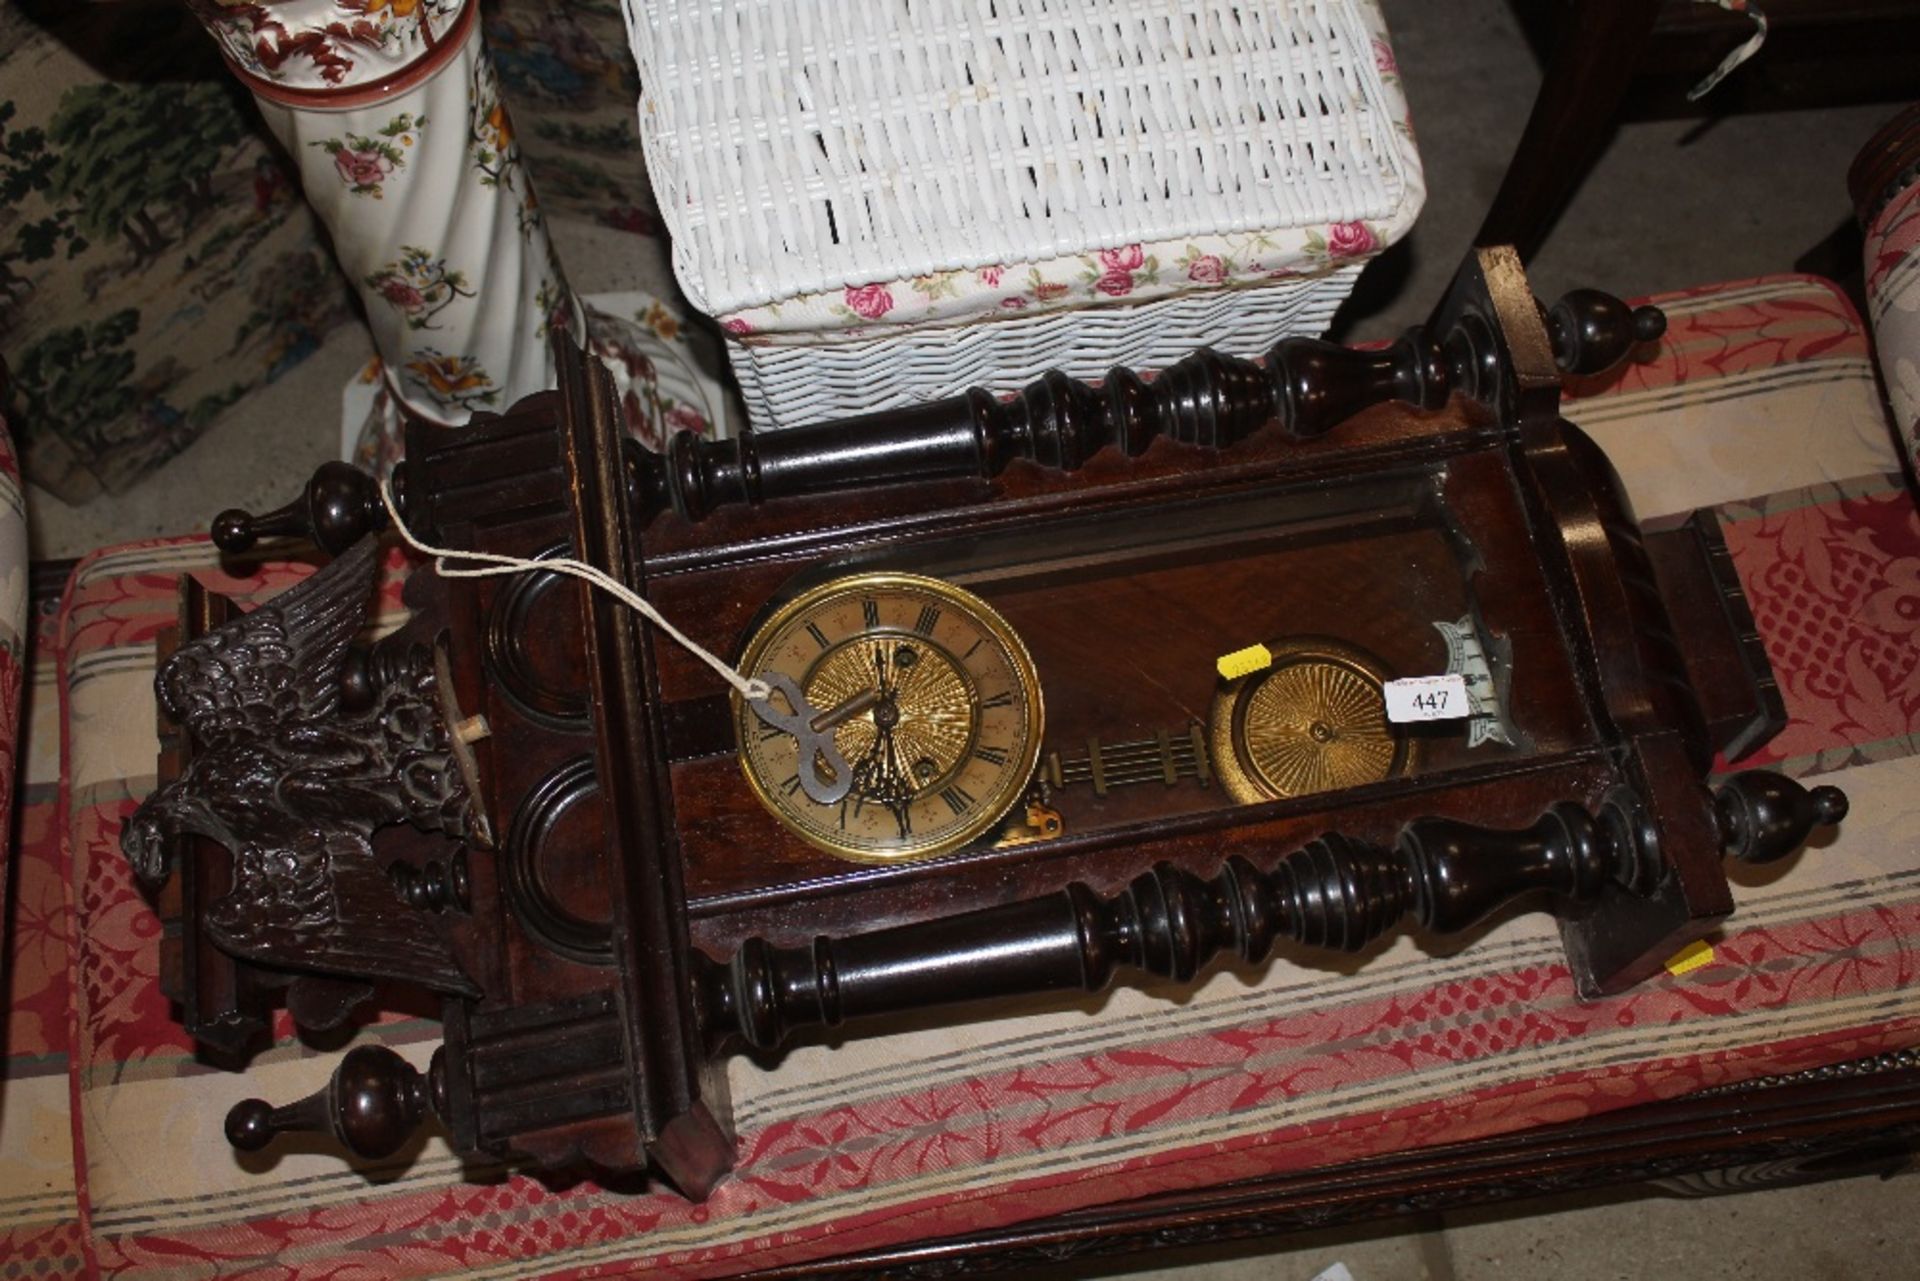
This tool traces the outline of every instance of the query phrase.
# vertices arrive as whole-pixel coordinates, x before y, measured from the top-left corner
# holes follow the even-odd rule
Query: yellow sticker
[[[1703,940],[1698,940],[1684,947],[1669,958],[1665,965],[1669,973],[1677,977],[1687,974],[1712,962],[1716,957],[1710,944]]]
[[[1231,681],[1264,669],[1272,663],[1272,653],[1262,644],[1256,644],[1219,657],[1216,666],[1221,678]]]

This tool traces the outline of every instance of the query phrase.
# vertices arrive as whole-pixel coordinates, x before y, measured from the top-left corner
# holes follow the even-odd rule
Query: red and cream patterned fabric
[[[4,423],[0,419],[0,820],[12,816],[16,779],[23,783],[18,825],[0,826],[0,939],[7,943],[0,962],[0,1138],[0,1277],[63,1277],[79,1273],[81,1241],[71,1136],[67,1053],[71,1004],[68,996],[66,930],[71,917],[52,819],[60,730],[50,664],[36,663],[33,675],[42,688],[21,695],[28,651],[27,540],[19,475]],[[44,658],[50,614],[33,625],[35,653]],[[19,849],[9,848],[13,832],[18,833]],[[28,758],[22,763],[16,751],[24,744]]]
[[[57,820],[60,741],[59,698],[52,661],[55,615],[49,611],[34,621],[32,679],[22,704],[25,754],[20,773],[18,844],[11,873],[7,951],[0,973],[5,1005],[4,1061],[0,1063],[0,1265],[0,1278],[62,1278],[86,1275],[71,1119],[69,1064],[72,1004],[68,980],[69,946],[73,912]]]
[[[1866,333],[1840,291],[1814,278],[1783,276],[1697,289],[1655,298],[1669,320],[1656,357],[1572,387],[1562,410],[1607,449],[1643,520],[1714,504],[1787,699],[1789,726],[1747,762],[1802,775],[1910,757],[1920,704],[1920,560],[1916,560],[1916,516],[1879,398]],[[1904,855],[1920,868],[1920,837]]]
[[[23,672],[25,667],[29,555],[23,490],[18,462],[4,417],[0,417],[0,821],[11,815]],[[9,832],[0,826],[0,905],[6,902]]]
[[[174,575],[195,571],[218,590],[260,598],[304,571],[276,565],[239,580],[213,572],[203,543],[157,543],[99,554],[75,572],[58,626],[66,770],[57,822],[29,809],[42,924],[23,932],[41,954],[66,942],[71,986],[78,1227],[52,1220],[39,1253],[113,1277],[620,1276],[642,1270],[708,1277],[1036,1217],[1088,1205],[1563,1121],[1719,1084],[1920,1043],[1920,760],[1912,754],[1920,697],[1920,530],[1875,393],[1861,322],[1825,283],[1787,276],[1661,298],[1674,322],[1659,357],[1568,406],[1613,453],[1644,517],[1716,503],[1787,697],[1792,725],[1763,758],[1801,776],[1839,772],[1854,812],[1831,842],[1784,865],[1736,874],[1738,907],[1706,966],[1595,1004],[1576,1001],[1555,930],[1540,917],[1511,921],[1450,952],[1404,937],[1350,960],[1291,954],[1262,969],[1220,969],[1195,993],[1132,989],[1075,1005],[1038,1000],[949,1028],[904,1027],[836,1049],[802,1046],[775,1066],[728,1065],[741,1142],[739,1173],[702,1206],[662,1193],[462,1167],[437,1139],[365,1171],[291,1147],[242,1164],[219,1137],[223,1111],[246,1093],[284,1099],[319,1085],[335,1058],[284,1037],[241,1078],[196,1064],[154,985],[155,927],[115,846],[120,822],[152,782],[152,638],[170,616]],[[430,1023],[397,1019],[361,1031],[424,1064],[437,1032]],[[62,1052],[51,1029],[35,1044],[52,1063]],[[0,1279],[33,1275],[30,1265],[6,1261]]]

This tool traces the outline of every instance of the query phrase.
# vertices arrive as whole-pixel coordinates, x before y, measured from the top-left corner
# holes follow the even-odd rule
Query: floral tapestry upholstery
[[[97,7],[28,2],[0,7],[0,285],[0,345],[14,374],[9,408],[30,477],[70,502],[121,489],[178,451],[256,386],[272,380],[315,350],[330,329],[352,317],[351,304],[285,160],[260,131],[253,104],[229,78],[210,43],[179,6],[123,6],[104,24]]]
[[[1551,921],[1514,919],[1457,948],[1403,937],[1344,962],[1291,952],[1266,967],[1218,970],[1196,991],[1124,990],[1096,1000],[1034,999],[949,1028],[897,1028],[835,1048],[805,1045],[771,1066],[735,1058],[727,1069],[741,1140],[739,1171],[701,1206],[662,1192],[463,1166],[438,1139],[361,1170],[298,1144],[242,1161],[224,1147],[220,1118],[243,1095],[288,1099],[322,1084],[336,1057],[283,1035],[239,1078],[196,1063],[155,984],[156,924],[115,845],[121,822],[153,783],[152,649],[182,572],[250,602],[274,594],[309,570],[284,563],[222,571],[202,541],[148,543],[100,552],[77,569],[38,667],[29,765],[7,1102],[0,1119],[0,1201],[33,1211],[0,1232],[0,1275],[328,1277],[348,1258],[365,1276],[518,1278],[554,1274],[715,1276],[1035,1218],[1062,1210],[1570,1120],[1719,1084],[1920,1044],[1920,607],[1920,527],[1878,399],[1863,326],[1836,289],[1806,277],[1778,277],[1660,297],[1672,323],[1655,357],[1573,397],[1566,407],[1611,453],[1644,518],[1714,505],[1786,698],[1791,725],[1757,760],[1846,787],[1854,810],[1834,837],[1784,865],[1736,872],[1736,909],[1704,966],[1593,1004],[1578,1001]],[[359,1030],[423,1066],[439,1034],[433,1022],[397,1016]],[[404,562],[393,558],[382,599],[392,611]]]
[[[333,327],[357,320],[350,290],[303,198],[297,170],[184,5],[70,5],[25,0],[0,7],[0,342],[14,376],[8,402],[31,478],[70,502],[121,490],[180,450],[250,390],[274,379],[319,347]],[[632,116],[634,75],[616,3],[500,0],[482,13],[531,176],[548,213],[649,234],[656,226]],[[323,158],[347,179],[408,146],[404,135],[372,132],[367,147],[350,147],[343,133]],[[436,367],[418,375],[431,386],[460,394],[459,375]]]

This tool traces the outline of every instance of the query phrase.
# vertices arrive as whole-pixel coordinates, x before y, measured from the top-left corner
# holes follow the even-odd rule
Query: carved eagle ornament
[[[398,979],[447,993],[480,995],[426,916],[402,902],[374,856],[370,838],[376,827],[411,819],[426,827],[454,796],[423,805],[422,789],[461,790],[457,775],[446,763],[446,731],[420,689],[400,680],[382,685],[369,708],[350,712],[342,707],[342,675],[351,642],[367,621],[379,544],[369,536],[278,598],[179,648],[155,676],[161,708],[186,730],[193,748],[183,776],[148,797],[122,830],[121,848],[142,882],[165,883],[173,837],[189,833],[217,841],[233,855],[232,891],[207,909],[203,923],[215,945],[239,959],[275,968],[362,980]]]

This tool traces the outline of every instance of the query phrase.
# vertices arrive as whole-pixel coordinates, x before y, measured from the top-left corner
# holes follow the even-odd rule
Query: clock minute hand
[[[885,697],[880,688],[861,690],[830,709],[815,716],[810,723],[810,728],[816,733],[824,733],[873,708]]]

